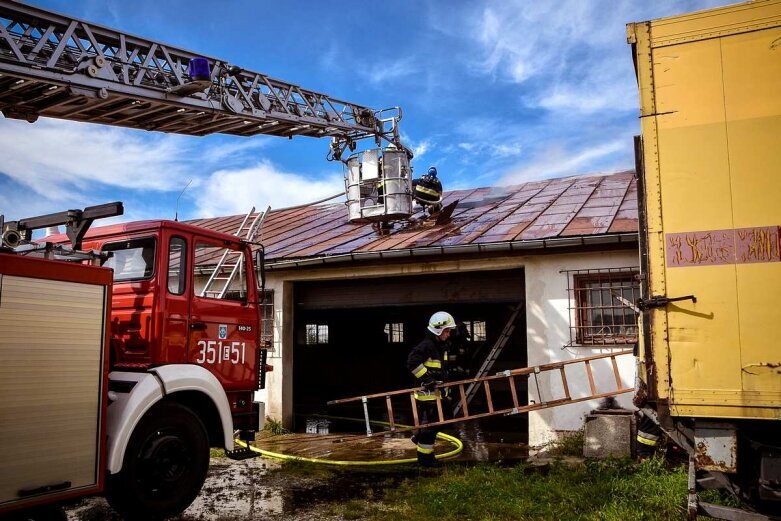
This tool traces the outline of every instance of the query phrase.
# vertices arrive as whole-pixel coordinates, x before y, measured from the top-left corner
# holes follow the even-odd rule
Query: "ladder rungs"
[[[598,392],[594,383],[594,376],[592,372],[591,361],[609,358],[617,371],[618,366],[614,357],[633,354],[632,349],[616,353],[597,355],[571,360],[509,370],[496,375],[445,383],[437,386],[440,392],[458,387],[460,415],[455,411],[452,419],[444,419],[442,399],[437,399],[436,404],[438,416],[437,420],[421,424],[417,408],[419,404],[415,398],[415,394],[420,388],[408,389],[350,398],[328,401],[328,405],[353,402],[359,399],[364,401],[376,398],[385,400],[392,431],[397,432],[423,427],[447,425],[463,421],[498,415],[514,415],[561,405],[587,401],[634,391],[620,386],[616,391]],[[518,388],[515,377],[529,377],[533,374],[550,373],[555,371],[560,373],[564,390],[564,397],[553,397],[544,401],[541,396],[538,403],[521,404],[524,387]],[[585,364],[591,394],[573,398],[570,393],[565,367],[572,364]],[[399,428],[393,421],[393,407],[391,401],[393,396],[405,395],[409,396],[414,426]],[[490,383],[497,380],[503,381],[507,378],[513,407],[494,403]],[[485,394],[485,408],[476,413],[469,411],[469,395],[475,395],[481,383]],[[371,433],[367,428],[367,435],[372,436],[383,432]]]

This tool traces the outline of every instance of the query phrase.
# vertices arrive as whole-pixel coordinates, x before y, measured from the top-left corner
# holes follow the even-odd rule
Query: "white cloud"
[[[628,67],[617,67],[611,72],[592,71],[577,79],[568,79],[557,82],[549,89],[541,89],[530,95],[523,98],[527,104],[544,108],[554,112],[563,113],[570,113],[592,114],[598,112],[610,113],[619,110],[634,111],[639,105],[636,86]],[[615,74],[620,71],[625,74]]]
[[[138,220],[148,218],[173,218],[176,208],[176,199],[190,178],[193,182],[180,201],[179,218],[200,217],[245,213],[253,206],[260,207],[271,205],[276,208],[311,202],[344,191],[340,172],[317,180],[280,170],[267,160],[253,160],[249,168],[231,167],[226,165],[246,165],[248,152],[265,146],[265,140],[237,141],[222,139],[205,142],[186,137],[149,134],[131,130],[43,119],[33,125],[13,120],[0,120],[0,171],[7,179],[0,178],[0,211],[10,219],[44,214],[71,208],[79,208],[118,199],[124,200],[127,214],[118,220]]]
[[[569,150],[561,144],[551,144],[532,158],[531,162],[515,168],[501,178],[499,184],[515,184],[540,179],[590,173],[586,171],[590,165],[601,160],[607,159],[621,152],[625,152],[628,147],[626,139],[622,138],[579,150]]]
[[[414,57],[407,57],[398,59],[394,61],[386,60],[378,60],[374,65],[366,68],[367,72],[365,74],[369,82],[376,85],[390,82],[419,72],[419,67],[415,62]]]
[[[526,0],[507,0],[502,2],[492,2],[478,12],[468,11],[457,23],[458,28],[449,34],[456,34],[458,30],[475,44],[468,62],[473,72],[506,82],[525,85],[521,99],[527,106],[546,109],[553,112],[590,114],[604,110],[629,110],[638,107],[630,47],[626,44],[625,27],[627,23],[725,4],[726,0],[694,0],[687,2],[609,2],[574,0],[562,0],[555,2],[530,2]]]
[[[604,41],[605,27],[610,27],[608,18],[615,18],[616,8],[602,9],[594,3],[589,3],[578,0],[571,0],[552,3],[517,0],[491,4],[483,10],[480,17],[466,23],[472,27],[468,33],[480,44],[474,63],[475,69],[519,84],[538,74],[548,74],[560,67],[560,62],[574,46],[589,47]],[[622,24],[618,21],[617,26],[621,28]]]
[[[140,132],[101,126],[67,122],[43,118],[34,125],[14,120],[0,120],[0,171],[37,194],[55,200],[73,198],[79,193],[93,191],[97,185],[160,191],[174,189],[177,180],[187,169],[188,151],[181,138],[174,136],[162,136],[149,140]]]
[[[523,122],[495,118],[479,117],[465,118],[454,130],[467,139],[466,141],[461,141],[447,148],[449,152],[472,156],[479,156],[483,161],[495,159],[504,159],[518,156],[522,154],[525,147],[523,141],[524,129]]]
[[[505,143],[490,145],[489,149],[495,157],[500,157],[500,158],[517,156],[522,153],[523,147],[519,141],[514,143],[510,142],[511,143]]]
[[[198,188],[197,197],[194,202],[198,208],[197,215],[204,217],[239,214],[248,212],[251,207],[264,208],[270,204],[273,209],[312,202],[343,192],[344,188],[342,177],[335,174],[320,180],[311,180],[297,174],[280,171],[271,162],[264,160],[250,168],[230,170],[219,170],[211,174]]]
[[[427,140],[423,140],[415,145],[413,148],[413,153],[415,158],[418,159],[422,158],[430,149],[432,145],[431,141]]]

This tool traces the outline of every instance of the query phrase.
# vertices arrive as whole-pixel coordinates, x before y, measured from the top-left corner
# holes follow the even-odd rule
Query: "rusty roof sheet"
[[[634,172],[628,171],[607,175],[578,176],[530,182],[518,185],[450,191],[445,193],[443,204],[459,200],[450,223],[438,226],[431,220],[420,220],[420,211],[409,224],[395,224],[390,234],[380,236],[369,224],[352,224],[347,221],[347,211],[343,203],[305,206],[271,211],[265,220],[259,240],[264,244],[267,259],[277,261],[369,252],[378,252],[426,247],[442,247],[622,233],[636,233],[638,229],[637,188]],[[244,216],[233,216],[194,220],[190,223],[231,234],[236,232]]]

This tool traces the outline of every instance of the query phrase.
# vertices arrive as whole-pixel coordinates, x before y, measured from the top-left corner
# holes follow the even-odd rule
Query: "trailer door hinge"
[[[675,297],[657,296],[653,296],[646,299],[638,299],[638,307],[642,310],[663,307],[672,302],[686,300],[690,300],[695,303],[698,301],[694,295],[686,295],[688,296]]]

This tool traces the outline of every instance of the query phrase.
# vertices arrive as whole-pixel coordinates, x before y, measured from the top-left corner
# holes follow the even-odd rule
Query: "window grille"
[[[328,325],[324,324],[306,324],[306,345],[313,345],[328,344]]]
[[[388,343],[404,343],[404,323],[387,323],[384,328]]]
[[[574,345],[611,345],[632,344],[636,342],[638,336],[637,315],[634,308],[640,294],[638,275],[639,271],[637,267],[625,267],[583,270],[568,270],[561,272],[566,274],[569,301],[570,340],[566,347]]]
[[[274,290],[265,290],[261,296],[261,307],[260,311],[261,323],[260,322],[261,330],[260,336],[261,346],[267,348],[271,353],[274,349]]]
[[[470,336],[470,342],[481,342],[486,340],[486,322],[482,320],[468,320],[464,322],[464,323]]]

